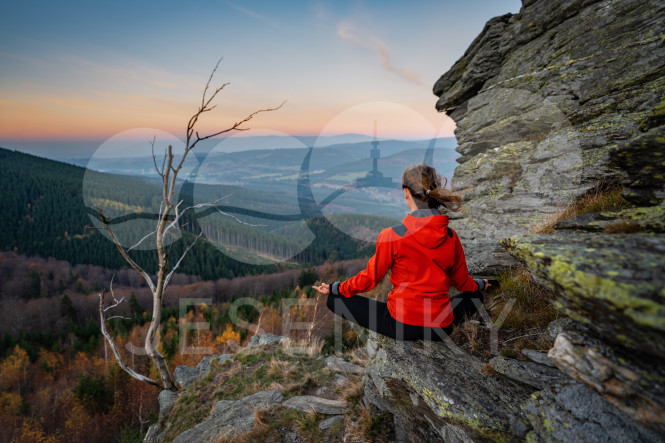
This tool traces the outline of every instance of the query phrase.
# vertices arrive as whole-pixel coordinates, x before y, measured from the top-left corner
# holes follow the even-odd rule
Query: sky
[[[379,137],[410,139],[453,136],[454,122],[434,109],[433,84],[464,52],[491,17],[520,11],[520,0],[449,0],[408,2],[386,1],[153,1],[121,1],[3,2],[0,24],[0,147],[16,149],[49,157],[86,155],[105,140],[142,128],[184,139],[186,123],[200,104],[202,91],[217,61],[222,58],[211,86],[229,83],[216,99],[217,108],[200,119],[198,128],[203,135],[227,127],[253,111],[286,103],[279,111],[261,114],[251,121],[243,135],[274,134],[314,136],[373,132],[372,120],[377,120]]]

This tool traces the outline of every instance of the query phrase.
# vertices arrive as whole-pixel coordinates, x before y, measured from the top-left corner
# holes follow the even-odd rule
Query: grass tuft
[[[496,370],[492,367],[490,363],[488,363],[490,362],[486,363],[481,367],[480,371],[484,376],[489,377],[495,376],[497,374]]]
[[[318,337],[312,337],[310,338],[286,341],[283,345],[285,352],[292,354],[297,354],[312,357],[316,357],[320,355],[324,346],[324,340]]]
[[[524,267],[499,274],[498,289],[492,298],[495,305],[493,312],[493,321],[503,311],[507,303],[511,300],[516,301],[501,327],[516,330],[526,330],[534,328],[547,328],[548,324],[561,316],[553,304],[556,295],[551,291],[535,282],[529,273]]]
[[[361,401],[364,391],[364,382],[362,376],[354,375],[349,375],[349,379],[340,386],[339,390],[343,399],[350,403],[355,403]]]
[[[644,232],[644,229],[637,222],[630,220],[623,220],[612,223],[605,227],[604,232],[607,233],[617,234],[620,233],[633,233]]]
[[[556,213],[546,221],[534,227],[531,231],[532,234],[542,234],[553,233],[556,222],[574,217],[583,214],[596,212],[611,211],[626,209],[634,207],[631,203],[624,199],[622,195],[624,189],[611,182],[610,184],[601,185],[588,191],[573,204]]]
[[[536,282],[525,268],[517,268],[505,272],[499,275],[498,284],[486,292],[484,307],[488,312],[492,323],[499,325],[498,334],[500,354],[507,357],[525,359],[521,353],[521,349],[548,350],[552,345],[547,328],[550,323],[561,316],[552,303],[556,297],[554,293]],[[486,361],[494,356],[491,351],[491,332],[479,316],[461,322],[454,330],[451,337],[456,344],[479,358]],[[499,318],[504,318],[503,322],[499,322]]]

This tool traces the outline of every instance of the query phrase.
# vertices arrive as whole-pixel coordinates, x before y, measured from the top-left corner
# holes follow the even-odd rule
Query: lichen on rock
[[[366,394],[371,403],[394,414],[396,431],[401,430],[402,437],[410,441],[445,439],[444,434],[452,432],[469,440],[509,440],[524,437],[529,427],[520,410],[519,402],[528,399],[533,389],[508,378],[483,376],[481,372],[483,362],[455,346],[449,346],[444,343],[422,342],[403,342],[379,336],[376,339],[379,350],[367,367]]]
[[[633,0],[548,2],[543,0],[524,2],[520,14],[503,16],[490,20],[459,61],[435,83],[434,92],[438,97],[437,109],[450,115],[456,122],[460,166],[456,170],[451,184],[464,195],[465,211],[450,224],[457,231],[466,247],[472,246],[474,254],[468,258],[469,268],[474,272],[488,274],[512,263],[509,258],[496,259],[495,244],[501,238],[526,233],[588,190],[611,177],[629,183],[628,198],[654,203],[663,200],[663,176],[649,170],[663,132],[657,128],[642,136],[640,132],[657,124],[665,90],[665,46],[657,30],[662,34],[665,7],[662,3]],[[659,184],[661,191],[653,191],[653,183]]]
[[[534,394],[524,407],[524,411],[534,429],[530,437],[534,441],[561,442],[623,442],[634,441],[655,442],[662,441],[661,436],[652,430],[634,422],[630,417],[606,401],[592,390],[580,383],[573,382],[559,385],[548,391],[540,391]]]
[[[640,232],[665,233],[665,206],[646,206],[613,211],[607,211],[584,214],[557,222],[553,227],[557,230],[577,230],[591,232],[607,232],[612,233],[625,231]]]
[[[540,282],[554,291],[560,297],[556,306],[573,319],[581,322],[606,339],[649,354],[665,357],[665,288],[665,234],[627,234],[605,235],[581,233],[557,233],[549,235],[537,235],[517,237],[504,240],[503,244],[512,255],[524,263]]]
[[[556,307],[569,317],[557,323],[556,341],[547,358],[534,354],[533,358],[555,365],[564,375],[549,367],[497,357],[492,360],[493,376],[481,374],[482,362],[468,355],[457,354],[443,344],[397,342],[382,337],[372,342],[374,353],[367,370],[365,400],[394,414],[396,436],[402,440],[483,441],[487,440],[568,441],[661,441],[665,432],[662,398],[663,374],[659,368],[665,361],[665,237],[664,233],[665,169],[665,2],[633,0],[572,0],[564,2],[525,0],[519,13],[492,18],[464,54],[435,84],[436,108],[455,120],[460,159],[451,184],[465,199],[461,213],[451,214],[451,226],[460,235],[471,274],[493,275],[522,261],[537,281],[557,293]],[[533,229],[577,203],[585,195],[610,183],[625,185],[624,197],[640,207],[589,214],[558,222],[552,235],[528,235]],[[530,377],[523,371],[528,368],[536,370]]]

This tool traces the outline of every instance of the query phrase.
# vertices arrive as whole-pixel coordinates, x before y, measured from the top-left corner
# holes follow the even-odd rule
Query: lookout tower
[[[374,139],[371,143],[373,147],[370,151],[370,156],[373,161],[373,166],[372,175],[379,174],[377,167],[378,160],[380,156],[379,142],[377,138],[377,122],[375,119],[374,124]]]
[[[378,186],[389,187],[393,186],[392,177],[384,177],[382,173],[378,169],[378,160],[380,156],[379,142],[377,136],[377,122],[375,119],[374,124],[374,139],[371,143],[372,147],[370,150],[370,158],[372,159],[373,167],[371,171],[369,171],[365,177],[357,180],[358,184],[361,186],[372,186],[376,187]]]

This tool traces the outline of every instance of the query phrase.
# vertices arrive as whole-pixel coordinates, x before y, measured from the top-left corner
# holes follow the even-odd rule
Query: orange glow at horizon
[[[184,139],[185,126],[194,109],[193,102],[173,101],[158,104],[142,97],[124,97],[113,104],[74,98],[49,97],[29,103],[0,99],[0,140],[72,140],[105,139],[128,129],[140,127],[154,127]],[[244,126],[250,129],[239,136],[252,136],[252,129],[272,129],[294,135],[334,135],[351,133],[373,135],[373,119],[378,121],[378,137],[383,138],[410,138],[449,137],[454,135],[455,123],[445,115],[432,111],[431,115],[423,116],[403,105],[403,113],[396,112],[396,104],[389,104],[383,111],[380,106],[365,104],[348,107],[339,111],[331,109],[289,109],[288,102],[285,107],[277,111],[258,114]],[[244,104],[236,106],[229,105],[202,116],[198,129],[201,134],[216,132],[229,126],[257,109]],[[365,113],[352,112],[358,106],[367,108]]]

